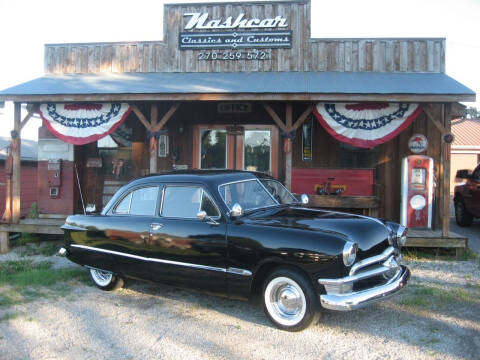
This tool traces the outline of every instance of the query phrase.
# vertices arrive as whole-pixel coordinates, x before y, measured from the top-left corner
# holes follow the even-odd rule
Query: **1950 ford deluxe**
[[[65,233],[65,247],[60,250],[72,261],[88,267],[93,281],[102,290],[111,290],[122,286],[124,277],[157,281],[180,287],[199,289],[214,294],[247,300],[251,295],[260,293],[266,315],[275,326],[284,330],[297,331],[305,328],[317,318],[319,307],[336,310],[352,310],[372,303],[394,294],[405,286],[410,276],[408,268],[400,264],[401,258],[400,249],[406,240],[406,229],[398,224],[364,216],[306,208],[307,198],[303,196],[301,203],[280,183],[271,177],[260,173],[236,171],[190,171],[153,175],[134,180],[120,189],[99,215],[70,215],[62,227]]]

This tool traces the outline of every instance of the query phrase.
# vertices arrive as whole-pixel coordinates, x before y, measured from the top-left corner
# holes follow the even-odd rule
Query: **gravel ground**
[[[21,316],[0,321],[0,359],[249,359],[426,359],[480,359],[480,266],[478,261],[409,261],[413,275],[410,286],[398,296],[380,304],[352,312],[323,311],[320,321],[303,332],[292,333],[276,330],[266,319],[260,306],[256,304],[229,300],[139,281],[129,281],[124,289],[113,292],[104,292],[87,284],[77,284],[69,294],[54,299],[40,298],[31,302],[0,308],[0,316],[14,312]],[[36,256],[34,260],[53,260],[56,267],[73,266],[63,258]],[[19,257],[14,253],[0,256],[0,261],[12,260]]]

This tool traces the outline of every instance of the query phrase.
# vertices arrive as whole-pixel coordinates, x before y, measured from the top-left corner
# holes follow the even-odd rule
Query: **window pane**
[[[201,210],[205,211],[208,217],[209,216],[213,217],[217,217],[220,215],[218,211],[210,197],[204,192],[203,194]]]
[[[253,209],[277,204],[259,182],[255,180],[229,184],[220,186],[220,194],[230,210],[235,203],[238,203],[242,206],[243,210]]]
[[[245,170],[251,171],[270,172],[271,138],[270,131],[258,130],[246,130],[245,133],[244,149],[245,159],[245,164],[244,166]]]
[[[202,192],[200,187],[175,187],[171,186],[166,188],[164,196],[162,216],[168,217],[191,218],[195,218],[200,210],[201,194]]]
[[[142,188],[134,191],[131,205],[130,210],[130,215],[137,215],[154,216],[157,202],[158,187],[149,187],[145,188]]]
[[[128,214],[129,209],[130,205],[130,201],[132,194],[130,193],[118,204],[115,210],[115,213],[120,214]]]
[[[226,169],[226,140],[227,138],[225,130],[202,130],[201,135],[201,169]]]

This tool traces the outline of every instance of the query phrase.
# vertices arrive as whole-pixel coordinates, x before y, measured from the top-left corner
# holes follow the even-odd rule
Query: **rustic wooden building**
[[[312,206],[351,210],[398,221],[400,217],[401,160],[410,153],[408,143],[413,134],[421,134],[429,140],[425,153],[435,161],[436,194],[434,226],[448,237],[449,154],[447,141],[452,117],[458,110],[458,101],[475,101],[475,93],[445,74],[445,38],[316,39],[310,36],[310,0],[239,2],[164,5],[164,41],[103,43],[45,44],[45,76],[0,92],[0,100],[16,102],[15,128],[18,132],[25,120],[20,119],[20,104],[27,103],[32,112],[41,112],[46,126],[40,129],[40,146],[51,152],[46,164],[46,178],[60,174],[61,183],[53,178],[49,188],[55,188],[39,206],[45,218],[55,214],[65,215],[81,210],[76,175],[82,189],[83,201],[101,207],[116,188],[134,177],[175,169],[220,168],[265,171],[282,180],[294,191],[310,193]],[[81,118],[80,113],[108,111],[116,113],[109,128],[95,127],[95,118]],[[355,126],[349,124],[348,111],[382,115]],[[349,132],[356,126],[369,135],[361,141]],[[400,125],[390,128],[394,114],[402,113]],[[344,119],[331,127],[328,115]],[[344,191],[342,195],[327,195],[333,190]],[[18,165],[13,178],[18,180],[20,174]],[[336,130],[335,125],[344,126],[345,130]],[[18,221],[18,214],[14,213],[13,222]],[[95,129],[84,133],[86,126]]]

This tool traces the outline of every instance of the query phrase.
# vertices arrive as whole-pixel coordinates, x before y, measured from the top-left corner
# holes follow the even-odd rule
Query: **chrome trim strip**
[[[399,271],[397,276],[392,279],[386,284],[369,289],[357,292],[353,292],[348,294],[332,294],[320,295],[320,300],[322,307],[332,310],[345,311],[357,309],[387,298],[397,293],[405,287],[410,277],[410,270],[406,267],[402,266],[402,271]]]
[[[80,227],[72,225],[66,223],[60,227],[63,230],[80,231],[87,231],[87,229],[85,228]]]
[[[252,274],[252,272],[244,269],[234,268],[235,267],[230,267],[225,271],[228,273],[239,275],[247,276],[251,276]]]
[[[242,269],[234,268],[228,268],[228,269],[196,264],[187,263],[181,262],[162,259],[150,258],[120,252],[104,249],[98,248],[82,245],[73,244],[71,247],[100,252],[114,255],[123,256],[140,260],[154,262],[162,263],[172,265],[182,266],[201,269],[206,270],[229,273],[246,276],[251,276],[252,274],[250,271]]]
[[[330,286],[332,285],[337,286],[342,285],[347,283],[351,283],[371,277],[382,275],[392,270],[400,268],[393,257],[392,255],[390,258],[385,261],[385,263],[380,266],[370,270],[359,273],[355,275],[347,276],[343,278],[335,279],[327,279],[329,278],[322,279],[318,279],[318,283],[321,285]]]
[[[378,255],[368,258],[362,260],[352,266],[349,273],[350,276],[354,275],[357,271],[364,267],[371,265],[377,262],[383,261],[393,254],[395,250],[394,247],[390,246],[381,253],[383,254]]]

